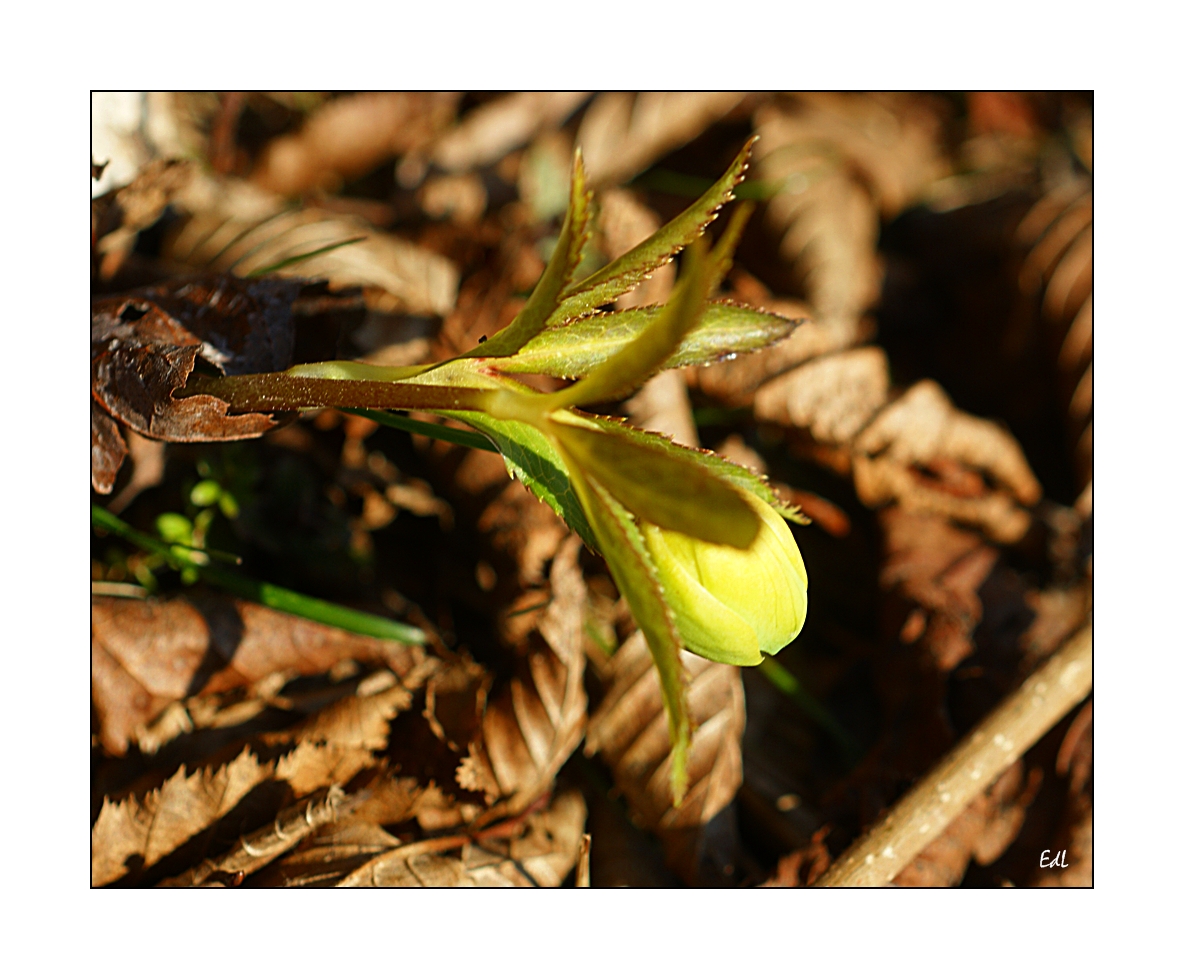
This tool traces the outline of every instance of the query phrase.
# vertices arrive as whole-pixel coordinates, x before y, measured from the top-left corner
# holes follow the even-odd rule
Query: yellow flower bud
[[[764,653],[773,655],[798,636],[804,623],[807,605],[807,575],[800,552],[785,520],[765,502],[745,490],[747,500],[762,522],[755,540],[746,550],[707,542],[644,522],[641,527],[662,583],[665,596],[684,647],[713,661],[739,665],[759,665]]]

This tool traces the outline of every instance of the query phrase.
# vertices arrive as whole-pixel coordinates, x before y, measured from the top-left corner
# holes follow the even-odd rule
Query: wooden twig
[[[1085,626],[967,735],[927,776],[912,789],[820,878],[816,887],[885,886],[1012,764],[1087,695],[1092,687],[1092,624]]]

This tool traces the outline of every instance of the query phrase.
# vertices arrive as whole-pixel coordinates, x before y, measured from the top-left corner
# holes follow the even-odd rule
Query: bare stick
[[[995,709],[818,880],[816,887],[886,886],[980,794],[1088,694],[1092,687],[1092,624],[1084,627]]]

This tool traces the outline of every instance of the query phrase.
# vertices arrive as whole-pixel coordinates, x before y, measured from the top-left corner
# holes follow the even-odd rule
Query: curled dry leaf
[[[638,823],[661,836],[669,863],[689,882],[697,880],[707,824],[731,802],[742,781],[741,740],[745,720],[744,697],[739,668],[709,661],[684,651],[681,658],[688,678],[688,701],[694,729],[688,760],[689,783],[682,806],[674,808],[669,778],[670,741],[657,672],[642,633],[637,630],[609,660],[608,692],[589,723],[586,754],[601,754],[614,773],[615,782],[623,792]]]
[[[257,825],[276,811],[266,807],[265,794],[252,792],[265,783],[287,783],[283,795],[301,797],[323,787],[344,783],[374,762],[374,752],[385,747],[388,723],[411,703],[411,693],[396,681],[386,689],[367,696],[354,696],[335,703],[291,731],[266,736],[242,749],[239,755],[225,765],[204,767],[188,774],[183,766],[161,786],[142,797],[133,796],[117,801],[105,800],[92,830],[92,886],[100,886],[128,877],[138,877],[205,830],[212,829],[233,813],[236,829],[249,821]],[[256,802],[256,807],[237,808],[250,795]]]
[[[333,190],[344,180],[361,176],[387,160],[422,147],[454,120],[460,93],[426,92],[363,92],[335,98],[316,109],[297,133],[277,137],[266,146],[251,178],[262,187],[287,197],[313,190]]]
[[[255,683],[274,673],[310,675],[326,672],[342,660],[381,664],[408,681],[425,660],[422,648],[353,634],[245,601],[222,596],[194,595],[165,601],[94,597],[91,608],[92,648],[92,698],[100,723],[100,741],[107,752],[122,757],[131,741],[140,740],[150,722],[170,704],[194,695],[215,693]]]
[[[293,209],[281,198],[247,182],[197,174],[175,199],[175,205],[189,216],[169,236],[164,246],[168,257],[192,267],[233,270],[243,276],[305,255],[310,256],[277,270],[276,275],[327,279],[332,289],[359,286],[367,290],[367,305],[379,311],[445,315],[455,306],[459,274],[451,260],[377,229],[361,218],[314,208]],[[332,249],[313,255],[308,254],[319,249]]]
[[[1008,849],[1022,828],[1028,806],[1032,803],[1041,782],[1039,771],[1033,769],[1025,780],[1023,760],[1017,760],[959,816],[950,824],[943,834],[931,843],[892,880],[897,886],[916,887],[946,887],[959,884],[972,858],[983,867],[993,863]]]
[[[134,294],[95,302],[92,306],[91,372],[93,398],[111,415],[144,436],[174,441],[220,441],[258,436],[276,425],[271,416],[254,413],[230,416],[228,403],[207,394],[180,399],[172,395],[187,382],[199,354],[235,366],[237,354],[247,352],[234,346],[235,339],[247,340],[245,334],[232,338],[195,332],[205,323],[182,324],[163,304],[145,295]],[[276,284],[246,283],[242,294],[268,300],[276,297]],[[299,287],[292,282],[280,285],[294,298]]]
[[[576,143],[582,147],[589,180],[594,184],[622,183],[639,173],[668,152],[691,141],[738,105],[745,93],[711,92],[643,92],[636,95],[624,92],[607,92],[598,96],[589,107],[580,125]]]
[[[578,861],[587,810],[581,793],[572,790],[559,795],[546,810],[528,814],[524,820],[511,820],[507,829],[525,829],[521,836],[505,838],[497,825],[469,836],[461,835],[426,840],[395,847],[361,865],[335,883],[340,887],[558,887]],[[445,855],[459,850],[458,856]]]

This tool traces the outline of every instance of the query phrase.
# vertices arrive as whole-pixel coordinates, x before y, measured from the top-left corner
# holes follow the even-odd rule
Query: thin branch
[[[1092,624],[1084,627],[967,735],[944,759],[818,880],[817,887],[886,886],[978,796],[1089,693],[1092,687]]]

